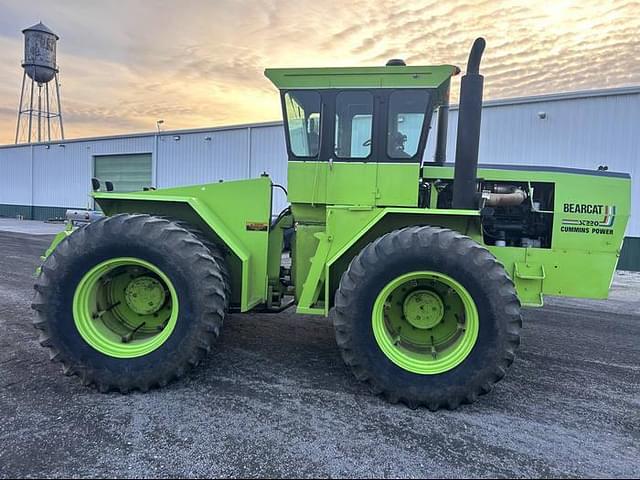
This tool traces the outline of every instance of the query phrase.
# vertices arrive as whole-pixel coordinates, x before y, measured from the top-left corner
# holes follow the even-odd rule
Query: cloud
[[[45,0],[4,5],[0,26],[0,143],[12,142],[21,75],[22,40],[21,29],[37,21],[45,11],[44,22],[60,35],[59,54],[66,133],[70,137],[108,133],[153,130],[156,120],[163,117],[168,128],[196,127],[278,119],[280,115],[277,92],[263,74],[264,67],[382,65],[390,58],[404,58],[411,64],[457,64],[464,69],[469,48],[475,36],[484,35],[488,44],[483,64],[487,99],[583,89],[612,87],[640,83],[640,3],[636,0],[555,0],[551,2],[530,2],[522,0],[463,0],[444,2],[425,0],[408,4],[401,0],[309,1],[193,0],[148,2],[141,0],[115,0],[107,2],[60,1],[53,10]],[[459,77],[454,80],[451,96],[456,100]]]

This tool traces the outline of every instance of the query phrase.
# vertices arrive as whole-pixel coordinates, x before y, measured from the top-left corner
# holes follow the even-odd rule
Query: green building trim
[[[81,207],[62,207],[40,206],[14,205],[4,204],[0,204],[0,217],[5,217],[16,218],[20,215],[23,219],[30,220],[38,220],[42,221],[53,220],[64,220],[65,216],[66,210],[75,208],[80,209],[85,209]]]

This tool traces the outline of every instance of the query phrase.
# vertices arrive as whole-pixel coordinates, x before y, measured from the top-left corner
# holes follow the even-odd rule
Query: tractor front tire
[[[36,292],[32,306],[36,311],[35,327],[41,331],[40,343],[50,350],[51,359],[61,362],[65,373],[78,375],[83,384],[95,386],[100,391],[116,390],[124,393],[135,389],[143,391],[169,383],[199,363],[218,337],[225,315],[228,287],[225,277],[226,268],[195,235],[173,220],[144,214],[120,214],[101,219],[77,230],[60,243],[43,264],[35,288]]]
[[[489,392],[505,374],[515,357],[521,326],[520,304],[512,281],[502,266],[488,250],[469,238],[451,230],[426,226],[405,228],[388,233],[366,246],[352,261],[342,277],[335,299],[334,323],[337,341],[343,359],[357,379],[368,383],[373,392],[384,395],[391,403],[402,402],[412,408],[424,405],[431,410],[442,408],[455,409],[462,403],[472,403],[481,395]]]

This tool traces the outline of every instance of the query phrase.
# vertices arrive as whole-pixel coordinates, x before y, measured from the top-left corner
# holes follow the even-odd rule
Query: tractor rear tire
[[[144,214],[120,214],[101,219],[77,230],[60,243],[43,264],[35,288],[36,292],[32,306],[36,311],[34,326],[41,331],[40,343],[49,349],[51,359],[61,363],[66,374],[77,374],[84,385],[91,385],[103,392],[115,390],[125,393],[135,389],[143,391],[162,386],[183,375],[192,367],[198,365],[217,339],[224,320],[228,287],[222,274],[223,268],[200,240],[176,221]]]
[[[225,309],[228,309],[232,296],[231,288],[232,284],[231,275],[226,260],[226,254],[222,247],[212,241],[199,229],[186,222],[178,221],[177,225],[188,231],[198,239],[209,251],[209,252],[218,265],[224,281],[226,302]]]
[[[489,392],[504,375],[514,359],[520,340],[521,319],[520,304],[512,281],[503,267],[489,251],[471,239],[451,230],[427,226],[405,228],[388,233],[366,246],[352,261],[342,277],[335,299],[334,323],[337,342],[344,361],[358,379],[367,383],[375,394],[381,394],[392,403],[403,402],[411,408],[424,406],[434,411],[440,408],[456,409],[461,403],[472,403],[481,395]]]

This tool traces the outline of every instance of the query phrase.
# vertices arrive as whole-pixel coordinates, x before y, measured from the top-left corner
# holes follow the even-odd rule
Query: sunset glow
[[[362,0],[352,1],[252,1],[230,0],[204,1],[130,1],[88,2],[69,0],[59,2],[2,0],[0,8],[0,144],[13,142],[21,74],[22,28],[41,20],[60,36],[58,55],[67,138],[154,130],[156,119],[164,119],[166,129],[200,127],[280,119],[279,105],[275,90],[263,74],[264,68],[291,66],[349,66],[382,65],[389,57],[403,57],[411,64],[455,63],[464,69],[467,52],[474,38],[481,35],[488,39],[483,68],[486,79],[485,99],[640,84],[640,2],[635,0],[603,1],[599,0],[538,2],[516,0],[486,1],[414,2]]]

